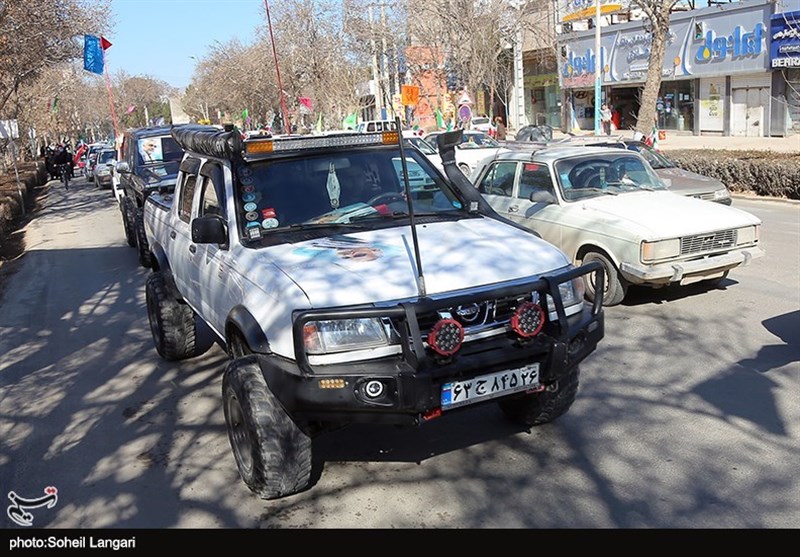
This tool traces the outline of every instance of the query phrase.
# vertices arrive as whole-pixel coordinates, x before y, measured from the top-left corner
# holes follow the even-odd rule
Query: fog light
[[[364,391],[367,397],[375,399],[380,397],[383,395],[385,388],[382,382],[376,380],[372,380],[365,384]]]
[[[521,336],[526,338],[534,336],[539,333],[543,326],[545,318],[544,312],[540,306],[531,302],[526,302],[518,307],[511,319],[510,323],[513,330]]]
[[[435,352],[443,356],[450,356],[459,350],[464,338],[464,330],[460,323],[452,319],[442,319],[434,325],[428,336],[428,344]]]

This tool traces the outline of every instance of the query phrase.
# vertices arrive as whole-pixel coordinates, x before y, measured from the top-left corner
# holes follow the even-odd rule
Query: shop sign
[[[800,11],[787,12],[771,15],[771,21],[770,63],[772,68],[800,68]]]
[[[700,63],[724,60],[728,57],[734,60],[741,58],[758,56],[762,51],[762,43],[765,37],[763,24],[758,22],[750,33],[741,26],[737,25],[729,36],[717,36],[714,30],[707,30],[705,41],[697,50],[695,56],[695,61]]]

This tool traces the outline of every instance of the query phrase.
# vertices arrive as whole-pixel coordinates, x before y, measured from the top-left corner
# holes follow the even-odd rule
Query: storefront
[[[557,129],[561,125],[560,100],[558,77],[556,73],[542,75],[530,76],[524,75],[525,106],[526,121],[533,125],[549,125]]]
[[[659,128],[697,134],[766,136],[770,134],[770,100],[772,81],[768,66],[769,55],[767,33],[773,4],[767,0],[743,0],[739,2],[684,12],[676,12],[671,17],[662,71],[662,80],[656,108]],[[651,36],[644,28],[642,20],[603,27],[601,36],[602,102],[610,102],[622,129],[632,129],[636,124],[640,94],[648,72]],[[594,126],[595,35],[593,31],[558,35],[558,39],[563,59],[559,75],[565,101],[574,107],[575,121],[582,130],[592,130]]]
[[[781,136],[800,134],[800,11],[778,13],[771,16],[770,25],[770,64],[772,71],[772,84],[773,90],[771,127],[772,135]]]

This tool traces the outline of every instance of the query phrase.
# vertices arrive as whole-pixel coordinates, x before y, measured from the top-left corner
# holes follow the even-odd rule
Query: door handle
[[[170,231],[169,235],[171,239],[175,239],[176,237],[176,233],[173,229],[173,231]]]
[[[513,205],[508,208],[509,212],[518,212],[519,208],[519,206],[515,205]]]
[[[196,252],[196,246],[192,244],[192,245],[189,246],[189,249],[190,253],[195,254]]]

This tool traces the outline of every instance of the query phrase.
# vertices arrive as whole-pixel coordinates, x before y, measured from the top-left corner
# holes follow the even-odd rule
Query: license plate
[[[515,370],[508,370],[480,376],[466,380],[446,383],[442,386],[441,401],[442,410],[447,410],[506,395],[516,392],[539,388],[539,363],[534,363]]]

